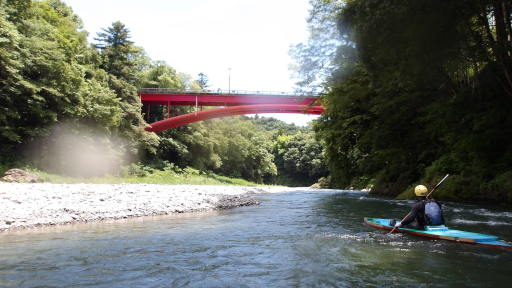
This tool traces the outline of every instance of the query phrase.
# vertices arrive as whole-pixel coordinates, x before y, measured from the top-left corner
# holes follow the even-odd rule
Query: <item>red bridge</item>
[[[182,90],[162,88],[139,88],[138,93],[142,104],[147,105],[147,115],[149,115],[151,105],[167,105],[167,119],[151,123],[151,127],[145,129],[150,132],[157,132],[183,125],[195,122],[216,118],[247,114],[280,113],[294,113],[311,114],[320,115],[325,109],[318,103],[319,95],[315,94],[308,94],[277,92],[243,91],[236,90],[227,91],[219,90],[215,91],[209,90],[202,91],[190,90]],[[176,106],[195,106],[197,112],[171,117],[171,105],[175,114]],[[198,112],[198,108],[204,106],[221,107]]]

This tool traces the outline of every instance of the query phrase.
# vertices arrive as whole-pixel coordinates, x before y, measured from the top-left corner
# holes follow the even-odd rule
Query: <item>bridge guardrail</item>
[[[236,90],[202,90],[184,89],[162,88],[137,88],[138,93],[167,94],[173,93],[177,94],[194,95],[232,95],[236,96],[247,95],[271,96],[294,97],[320,97],[319,93],[288,92],[266,91],[258,91]]]

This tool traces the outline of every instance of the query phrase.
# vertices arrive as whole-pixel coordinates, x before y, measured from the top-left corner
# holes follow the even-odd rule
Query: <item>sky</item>
[[[308,35],[306,19],[310,10],[309,0],[128,0],[64,0],[84,22],[84,29],[89,32],[89,41],[93,43],[97,33],[103,28],[111,27],[113,22],[120,21],[131,31],[131,40],[138,46],[143,47],[151,60],[162,60],[180,72],[186,73],[196,79],[199,73],[207,74],[209,81],[209,89],[259,91],[293,92],[296,79],[292,79],[287,66],[293,62],[288,53],[291,45],[306,42]],[[294,114],[263,114],[259,116],[272,117],[302,126],[318,116]]]

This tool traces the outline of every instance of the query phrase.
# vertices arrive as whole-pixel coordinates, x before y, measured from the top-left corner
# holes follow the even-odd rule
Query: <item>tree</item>
[[[107,28],[108,29],[102,28],[103,32],[97,32],[98,37],[93,39],[100,43],[95,46],[100,50],[103,57],[103,61],[101,66],[105,71],[119,79],[122,79],[129,82],[134,80],[136,72],[136,63],[133,58],[133,54],[137,53],[133,42],[129,40],[131,38],[129,29],[125,27],[125,25],[119,21],[112,22],[112,26]]]
[[[271,152],[271,141],[266,133],[258,131],[250,120],[242,120],[240,116],[235,116],[194,123],[169,130],[166,135],[159,150],[159,156],[168,161],[176,164],[182,168],[189,166],[202,171],[210,171],[232,177],[241,178],[256,182],[261,183],[271,175],[276,174],[276,167],[273,161],[274,157]]]
[[[282,174],[283,178],[289,181],[288,185],[299,186],[308,186],[317,182],[320,178],[329,175],[324,157],[324,148],[321,142],[315,140],[313,133],[304,134],[300,132],[288,138],[285,145],[281,144],[281,148],[278,153],[282,156],[283,166],[278,171]]]
[[[499,81],[498,81],[509,96],[512,96],[512,45],[510,41],[512,38],[512,3],[507,0],[500,0],[476,1],[471,1],[467,4],[470,11],[476,11],[476,21],[469,22],[474,26],[470,26],[472,31],[477,31],[481,33],[472,33],[473,36],[477,35],[472,48],[478,49],[477,45],[482,44],[487,49],[486,51],[492,53],[488,59],[496,63],[498,73],[497,74]]]
[[[56,134],[79,135],[77,131],[84,132],[82,140],[91,139],[86,134],[93,131],[107,135],[118,126],[122,117],[116,95],[107,87],[105,71],[98,69],[97,52],[88,46],[85,31],[81,31],[82,22],[64,2],[57,0],[44,1],[6,1],[0,6],[1,20],[0,79],[1,101],[0,108],[4,113],[0,116],[1,126],[0,130],[2,162],[16,161],[21,160],[21,156],[31,156],[24,160],[38,168],[58,172],[65,172],[70,170],[60,164],[71,163],[69,158],[65,160],[59,156],[63,146]],[[103,150],[108,151],[109,142],[107,138],[103,138]],[[68,128],[57,128],[65,122]],[[74,166],[80,166],[77,160]]]
[[[20,42],[23,36],[19,33],[15,24],[9,20],[10,16],[7,10],[8,6],[1,5],[0,8],[0,98],[1,105],[0,109],[0,142],[2,142],[0,153],[4,155],[8,154],[12,143],[20,143],[23,136],[15,128],[14,123],[20,116],[16,102],[15,96],[26,84],[19,72],[22,67],[20,56]]]
[[[127,149],[127,153],[137,154],[139,150],[147,150],[154,153],[158,144],[159,138],[153,133],[144,132],[144,127],[147,125],[142,118],[140,111],[141,107],[136,88],[133,84],[136,80],[135,78],[138,73],[137,69],[140,62],[136,60],[136,55],[141,55],[140,51],[130,39],[130,31],[121,22],[117,21],[112,23],[112,27],[105,29],[101,32],[97,33],[98,37],[94,39],[100,43],[94,46],[101,52],[102,60],[100,67],[105,70],[108,74],[109,87],[115,92],[120,101],[120,106],[124,114],[117,133],[121,137],[129,139],[129,146],[125,147],[120,147],[120,149]]]
[[[338,32],[345,41],[336,51],[335,68],[326,84],[327,92],[321,101],[328,112],[318,120],[314,128],[318,137],[326,142],[326,153],[334,179],[343,179],[337,184],[344,188],[361,179],[376,179],[371,193],[396,194],[405,190],[410,184],[423,179],[429,181],[446,172],[461,178],[458,184],[464,186],[464,198],[482,199],[486,197],[479,189],[499,175],[510,175],[511,149],[506,145],[510,140],[510,113],[505,112],[511,104],[509,78],[512,55],[509,42],[503,40],[511,35],[510,17],[511,1],[387,1],[369,0],[363,1],[346,1],[337,15]],[[507,201],[507,191],[493,191],[492,198]],[[462,197],[454,188],[448,195]]]
[[[208,85],[208,82],[209,80],[207,75],[201,72],[201,73],[198,74],[198,79],[196,81],[201,90],[205,90],[211,85]]]
[[[310,3],[313,7],[310,11],[310,15],[307,20],[308,24],[309,36],[307,42],[292,45],[288,53],[295,62],[288,67],[294,78],[299,80],[295,83],[297,90],[304,92],[318,92],[324,90],[324,82],[328,80],[332,72],[336,67],[334,61],[338,47],[341,43],[345,43],[347,39],[342,39],[339,32],[336,28],[336,15],[344,5],[344,1],[334,0],[311,0]]]
[[[422,120],[427,114],[426,108],[437,101],[443,101],[448,94],[445,83],[451,65],[457,63],[462,57],[458,54],[461,36],[457,28],[467,14],[460,12],[460,4],[444,1],[404,3],[392,1],[352,1],[345,4],[339,14],[338,27],[346,42],[338,49],[337,68],[327,84],[331,88],[323,100],[328,112],[315,129],[328,144],[328,158],[340,175],[341,184],[347,187],[356,179],[370,175],[379,179],[373,190],[388,193],[402,189],[425,172],[423,168],[436,158],[436,153],[419,153],[430,149],[427,144],[437,140],[425,132],[426,126]],[[349,57],[341,57],[339,53],[355,56],[355,61]]]

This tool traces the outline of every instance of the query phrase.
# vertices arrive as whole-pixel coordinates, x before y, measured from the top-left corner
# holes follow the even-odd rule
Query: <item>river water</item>
[[[0,287],[329,287],[508,287],[512,281],[512,251],[482,247],[439,240],[429,240],[416,236],[397,233],[391,234],[364,226],[363,217],[402,218],[410,211],[411,202],[357,192],[325,190],[256,195],[262,205],[212,212],[194,213],[72,225],[0,233]],[[512,241],[512,206],[502,206],[444,203],[444,215],[450,228],[490,234]]]

